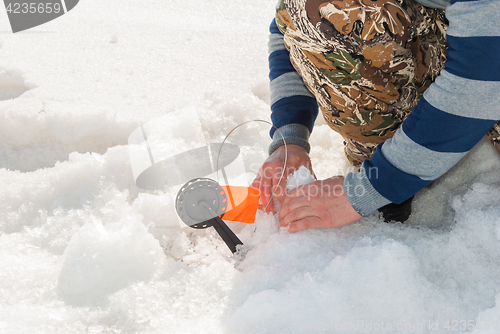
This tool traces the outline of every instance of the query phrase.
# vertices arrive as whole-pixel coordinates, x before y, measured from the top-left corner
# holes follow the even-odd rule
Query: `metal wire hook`
[[[219,149],[216,165],[217,179],[217,183],[219,183],[219,175],[218,177],[219,167],[218,169],[220,154],[223,146],[229,136],[237,129],[243,125],[253,122],[262,122],[270,125],[278,131],[282,138],[285,148],[285,159],[283,169],[278,183],[272,192],[272,195],[264,209],[266,211],[274,196],[284,176],[286,170],[287,158],[288,154],[287,153],[287,145],[285,139],[283,135],[279,129],[274,126],[271,122],[264,120],[257,119],[255,120],[250,120],[242,123],[233,128],[226,136],[223,141]]]

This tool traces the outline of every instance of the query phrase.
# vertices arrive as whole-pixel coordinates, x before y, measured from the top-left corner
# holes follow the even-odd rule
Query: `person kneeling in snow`
[[[500,11],[500,0],[398,0],[281,0],[270,28],[269,54],[272,122],[270,154],[252,185],[261,191],[261,208],[269,201],[277,184],[276,197],[282,204],[279,216],[280,224],[293,232],[311,228],[339,227],[354,222],[379,210],[386,220],[405,221],[410,214],[413,195],[451,168],[487,133],[500,153],[500,88],[500,20],[496,17]],[[283,184],[278,184],[285,157],[284,137],[289,152],[285,177],[303,164],[312,171],[309,155],[310,146],[308,140],[318,113],[318,106],[330,128],[341,134],[345,141],[345,153],[352,164],[360,168],[359,173],[315,182],[286,193]]]

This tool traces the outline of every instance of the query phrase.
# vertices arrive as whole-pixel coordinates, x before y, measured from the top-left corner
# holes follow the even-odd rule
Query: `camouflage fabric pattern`
[[[493,127],[489,132],[487,135],[488,138],[500,155],[500,122],[493,126]]]
[[[285,45],[290,52],[291,62],[317,100],[324,117],[330,127],[341,134],[345,140],[345,152],[352,164],[358,166],[373,154],[377,145],[392,137],[424,92],[439,74],[446,59],[446,48],[445,33],[447,22],[442,11],[427,8],[411,0],[281,0],[276,11],[276,22],[284,37]]]

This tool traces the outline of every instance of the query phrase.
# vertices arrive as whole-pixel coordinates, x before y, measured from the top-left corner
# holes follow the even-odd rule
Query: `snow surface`
[[[316,180],[309,170],[304,166],[300,166],[296,171],[288,176],[287,181],[286,187],[287,191],[293,190],[299,186],[304,185],[310,184]]]
[[[171,209],[171,199],[166,193],[140,190],[134,184],[127,147],[127,138],[138,125],[191,104],[203,111],[200,115],[205,138],[210,142],[221,141],[234,126],[251,119],[269,119],[267,72],[267,30],[274,11],[274,1],[179,1],[107,1],[85,0],[63,17],[26,32],[11,34],[5,11],[0,13],[0,333],[261,333],[344,332],[348,333],[425,332],[431,333],[460,332],[461,324],[500,321],[500,159],[486,142],[455,170],[419,194],[411,220],[406,224],[387,224],[375,215],[336,230],[311,230],[293,234],[280,230],[274,216],[261,214],[254,225],[231,224],[245,245],[246,257],[233,256],[213,230],[165,228],[174,218],[164,213]],[[342,152],[342,140],[320,119],[311,138],[313,168],[320,179],[351,170]],[[253,172],[264,159],[269,141],[267,126],[253,124],[235,133],[233,139],[244,153]],[[498,330],[475,328],[477,333],[498,333]]]

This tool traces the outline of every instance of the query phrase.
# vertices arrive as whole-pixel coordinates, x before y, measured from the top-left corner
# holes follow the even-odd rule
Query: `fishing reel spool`
[[[246,223],[254,223],[258,205],[259,191],[250,187],[244,161],[239,147],[226,141],[235,130],[246,124],[257,122],[262,122],[272,126],[271,122],[260,120],[246,121],[233,128],[221,143],[206,143],[196,107],[188,107],[164,115],[141,125],[131,133],[128,140],[130,160],[134,179],[139,188],[151,191],[165,191],[171,196],[172,204],[165,213],[169,218],[167,223],[155,224],[154,232],[165,231],[173,225],[202,229],[213,226],[234,254],[237,245],[242,243],[228,227],[222,219],[223,215],[227,221]],[[284,167],[279,181],[284,177],[285,169]],[[284,166],[286,166],[287,155],[285,150]],[[272,202],[270,198],[265,208]],[[273,191],[274,196],[277,187]]]
[[[207,178],[197,178],[186,183],[179,191],[176,198],[175,205],[176,210],[179,217],[187,226],[197,229],[204,229],[213,226],[218,233],[232,252],[235,253],[237,246],[243,244],[240,240],[229,228],[221,218],[227,210],[228,198],[226,193],[222,187],[214,180]]]

